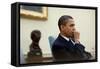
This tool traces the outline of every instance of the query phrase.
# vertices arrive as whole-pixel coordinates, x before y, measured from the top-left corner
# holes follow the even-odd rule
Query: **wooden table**
[[[38,63],[49,62],[53,62],[54,58],[53,60],[53,57],[42,57],[36,56],[34,57],[30,57],[26,58],[26,63]]]

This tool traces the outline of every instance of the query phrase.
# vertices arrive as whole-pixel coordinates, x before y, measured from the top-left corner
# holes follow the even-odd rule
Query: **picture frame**
[[[97,45],[97,25],[98,25],[97,20],[98,20],[97,15],[98,8],[96,7],[86,6],[82,6],[64,5],[50,4],[32,3],[20,2],[16,2],[11,4],[11,65],[19,67],[20,66],[28,66],[43,65],[60,64],[77,63],[95,62],[99,61],[98,60],[97,51],[98,46]],[[66,14],[66,13],[73,16],[75,18],[77,25],[78,29],[80,30],[82,34],[81,34],[83,38],[81,39],[82,43],[83,43],[88,47],[85,47],[88,52],[89,50],[92,54],[92,58],[88,60],[75,60],[65,61],[67,60],[56,61],[55,57],[52,54],[52,45],[55,40],[57,37],[59,33],[59,28],[57,27],[58,23],[57,23],[59,19],[61,16]],[[36,13],[32,11],[35,14],[30,14],[30,11],[26,11],[31,9],[24,8],[28,10],[22,10],[22,6],[29,6],[28,8],[31,6],[42,7],[46,8],[42,11],[45,11],[45,13]],[[30,51],[34,49],[31,48],[33,36],[32,35],[35,31],[36,35],[34,36],[37,37],[41,40],[38,40],[40,44],[41,52],[39,48],[39,50],[33,51],[30,54]],[[37,31],[39,33],[36,33]],[[54,13],[56,14],[51,14]],[[84,27],[85,25],[85,29]],[[92,41],[92,45],[91,43]],[[87,51],[86,53],[88,53]],[[40,14],[42,15],[39,15]],[[85,21],[87,22],[84,22]],[[86,24],[87,23],[89,24]],[[30,56],[32,57],[29,57]]]
[[[21,6],[20,14],[23,18],[24,17],[31,19],[35,19],[42,20],[47,20],[48,15],[48,11],[47,7],[36,6],[32,6],[29,10],[29,7],[27,6]],[[35,8],[40,8],[38,9]],[[42,10],[39,10],[40,9]]]

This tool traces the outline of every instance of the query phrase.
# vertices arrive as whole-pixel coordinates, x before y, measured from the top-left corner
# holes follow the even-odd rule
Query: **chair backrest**
[[[48,38],[51,50],[51,54],[52,52],[52,46],[56,38],[57,37],[49,36]],[[55,62],[55,59],[53,55],[52,53],[53,59]]]
[[[54,42],[56,38],[52,36],[49,36],[48,38],[49,40],[50,46],[52,49],[53,42]]]

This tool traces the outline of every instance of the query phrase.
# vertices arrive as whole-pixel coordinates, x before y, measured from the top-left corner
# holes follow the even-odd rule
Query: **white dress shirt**
[[[65,40],[69,41],[70,39],[62,35],[61,35]],[[71,40],[71,41],[75,46],[75,42]]]

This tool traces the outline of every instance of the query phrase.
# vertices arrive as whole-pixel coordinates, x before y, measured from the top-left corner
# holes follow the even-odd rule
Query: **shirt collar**
[[[65,36],[60,34],[65,40],[69,41],[70,39],[66,37]],[[75,41],[74,43],[71,39],[71,41],[75,46]]]
[[[69,41],[69,38],[65,37],[65,36],[60,34],[65,40]]]

